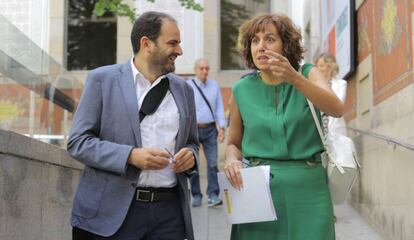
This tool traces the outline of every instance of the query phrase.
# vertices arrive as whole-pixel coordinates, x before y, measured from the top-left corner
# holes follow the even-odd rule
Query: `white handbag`
[[[327,169],[328,181],[332,202],[336,205],[343,203],[346,199],[356,179],[358,171],[361,166],[358,161],[355,146],[351,138],[343,135],[332,132],[330,132],[324,137],[321,125],[314,108],[313,104],[307,99],[314,120],[320,137],[325,148],[325,152],[322,156],[322,161]]]

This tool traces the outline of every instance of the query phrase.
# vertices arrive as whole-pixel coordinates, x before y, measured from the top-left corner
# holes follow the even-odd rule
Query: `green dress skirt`
[[[243,122],[242,155],[247,158],[265,159],[270,166],[274,178],[269,182],[277,217],[276,221],[233,225],[231,235],[232,240],[324,240],[335,240],[333,216],[333,209],[328,188],[326,172],[317,159],[315,164],[306,164],[309,160],[318,158],[323,149],[316,127],[304,95],[287,82],[277,85],[267,85],[260,79],[260,73],[256,73],[247,76],[238,81],[233,87],[233,94]],[[304,65],[302,74],[307,77],[312,65]]]
[[[314,166],[310,166],[304,161],[266,161],[270,163],[271,172],[274,177],[270,182],[270,186],[274,205],[277,217],[276,221],[242,224],[232,225],[231,240],[263,240],[267,239],[280,240],[330,240],[335,239],[332,206],[328,189],[326,182],[326,175],[324,169],[319,162]]]

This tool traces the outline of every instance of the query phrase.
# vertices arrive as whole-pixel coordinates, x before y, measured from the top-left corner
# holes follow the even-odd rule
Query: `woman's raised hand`
[[[269,68],[274,76],[284,82],[288,82],[292,84],[296,81],[298,76],[298,72],[294,69],[287,58],[280,54],[270,50],[266,50],[265,53],[269,58],[268,63],[269,64]]]

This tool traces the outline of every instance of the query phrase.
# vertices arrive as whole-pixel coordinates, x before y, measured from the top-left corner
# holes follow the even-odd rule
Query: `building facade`
[[[413,35],[414,5],[412,1],[386,0],[357,0],[352,2],[355,11],[354,34],[355,47],[346,53],[350,54],[355,53],[355,71],[347,76],[348,85],[345,116],[348,126],[355,129],[382,135],[407,144],[414,145],[414,130],[412,126],[414,119],[413,51]],[[403,147],[355,130],[348,130],[356,144],[362,168],[358,180],[354,186],[349,202],[385,239],[414,239],[414,186],[414,176],[410,173],[414,166],[414,151]],[[328,13],[323,10],[325,2],[333,4],[338,1],[306,0],[303,7],[311,11],[304,11],[302,26],[302,32],[305,37],[305,44],[308,50],[306,60],[312,62],[319,53],[331,50],[324,45],[323,25]]]
[[[5,0],[0,2],[0,15],[4,32],[1,36],[0,49],[4,55],[2,69],[0,69],[2,89],[0,104],[0,125],[2,129],[11,130],[49,142],[64,146],[73,113],[82,91],[83,84],[89,71],[99,66],[127,62],[133,55],[130,40],[131,23],[128,18],[107,14],[98,18],[93,13],[94,1],[69,0],[65,1],[49,0]],[[282,0],[265,1],[259,0],[230,0],[196,1],[205,8],[202,12],[186,9],[180,5],[180,1],[158,0],[153,3],[146,0],[125,0],[138,14],[150,10],[164,11],[176,18],[180,29],[184,54],[177,59],[175,72],[189,79],[193,74],[194,61],[199,58],[206,58],[210,63],[210,77],[218,81],[222,89],[223,101],[226,109],[231,93],[231,85],[248,71],[236,51],[238,28],[244,20],[254,15],[265,12],[274,12],[289,13],[291,5]],[[19,64],[21,71],[17,74],[10,62]],[[23,79],[30,79],[26,83]]]

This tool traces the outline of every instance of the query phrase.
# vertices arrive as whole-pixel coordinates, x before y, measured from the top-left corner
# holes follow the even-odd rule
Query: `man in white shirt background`
[[[200,143],[202,145],[207,163],[207,176],[208,182],[207,186],[208,206],[214,206],[222,204],[222,201],[218,198],[219,188],[217,176],[218,171],[217,162],[217,140],[221,143],[224,139],[225,121],[222,98],[219,85],[216,81],[208,78],[209,68],[209,62],[205,59],[197,59],[194,67],[195,73],[195,77],[187,81],[187,82],[194,90],[197,119],[198,134]],[[192,176],[190,180],[191,184],[191,192],[193,197],[192,206],[195,207],[202,205],[202,194],[200,188],[200,180],[198,172]]]

